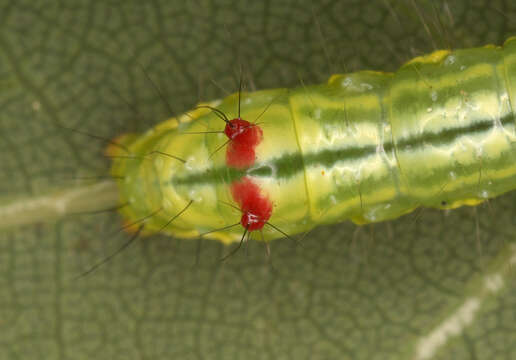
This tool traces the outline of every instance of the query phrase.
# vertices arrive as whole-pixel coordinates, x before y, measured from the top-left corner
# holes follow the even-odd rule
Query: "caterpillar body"
[[[260,231],[265,241],[309,230],[316,226],[349,220],[362,224],[394,219],[419,207],[450,209],[465,205],[474,205],[516,188],[516,127],[513,107],[516,93],[516,38],[509,38],[502,47],[492,46],[451,51],[442,50],[412,59],[393,73],[366,71],[331,76],[326,84],[287,89],[266,90],[232,95],[222,100],[212,102],[159,124],[142,135],[124,135],[116,140],[119,146],[109,146],[108,153],[114,156],[111,172],[117,179],[121,203],[127,203],[119,210],[131,229],[144,218],[143,233],[151,234],[160,231],[177,237],[192,238],[204,235],[228,243],[241,240],[243,232]]]

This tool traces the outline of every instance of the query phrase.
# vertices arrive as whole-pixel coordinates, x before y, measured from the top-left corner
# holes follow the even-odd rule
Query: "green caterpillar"
[[[277,89],[235,94],[203,106],[157,125],[142,136],[126,135],[116,140],[119,145],[109,147],[108,153],[114,156],[111,174],[117,178],[121,203],[128,204],[120,210],[127,223],[126,228],[150,234],[161,231],[171,235],[186,238],[206,236],[228,243],[243,239],[243,234],[258,230],[265,241],[309,230],[316,226],[349,220],[362,224],[394,219],[419,207],[450,209],[465,205],[474,205],[516,188],[516,132],[513,105],[516,88],[516,38],[509,38],[502,47],[490,46],[452,51],[443,50],[412,59],[394,73],[367,71],[332,76],[326,84],[287,89]]]

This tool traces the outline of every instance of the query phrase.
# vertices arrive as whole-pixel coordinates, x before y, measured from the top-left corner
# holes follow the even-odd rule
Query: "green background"
[[[441,324],[451,324],[431,359],[516,359],[516,305],[515,266],[516,196],[513,192],[478,207],[445,212],[424,210],[395,221],[358,228],[350,223],[318,228],[303,238],[304,248],[282,240],[272,242],[271,268],[260,243],[253,242],[246,257],[241,252],[222,265],[218,259],[229,250],[217,242],[177,240],[158,235],[140,241],[95,273],[75,281],[74,277],[127,241],[125,233],[114,234],[120,225],[116,214],[76,215],[57,221],[0,229],[0,359],[418,359],[420,346]],[[110,138],[128,131],[142,131],[168,117],[169,111],[141,70],[140,63],[163,90],[175,114],[187,110],[201,100],[216,99],[236,90],[241,65],[249,88],[285,87],[325,81],[330,74],[361,69],[392,70],[410,58],[437,48],[454,48],[503,43],[504,38],[516,34],[516,4],[512,0],[458,1],[253,1],[222,0],[206,1],[104,1],[0,0],[0,205],[10,202],[23,204],[28,199],[84,185],[77,177],[106,175],[108,162],[102,155],[104,143],[58,127],[56,123]],[[466,311],[472,299],[477,301],[475,311]]]

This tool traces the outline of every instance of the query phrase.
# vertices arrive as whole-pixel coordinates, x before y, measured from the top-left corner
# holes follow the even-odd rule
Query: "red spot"
[[[233,198],[240,206],[242,212],[241,223],[243,227],[250,231],[262,229],[265,224],[269,219],[272,213],[272,204],[268,197],[262,195],[260,187],[249,179],[248,177],[244,177],[238,181],[233,182],[231,186],[231,191]]]
[[[224,132],[230,140],[226,152],[226,163],[229,167],[244,169],[250,167],[255,163],[256,157],[255,150],[257,145],[262,141],[263,135],[262,129],[257,125],[249,122],[240,118],[236,118],[229,121],[226,125]],[[232,183],[231,187],[231,191],[234,201],[239,204],[242,213],[241,222],[242,226],[249,231],[260,230],[268,221],[272,213],[272,203],[267,197],[262,195],[261,188],[247,177],[246,177]]]
[[[226,161],[227,165],[236,168],[245,168],[253,165],[256,159],[255,150],[256,146],[260,143],[263,137],[262,129],[258,126],[240,118],[236,118],[229,121],[225,127],[224,132],[230,140],[226,153]]]

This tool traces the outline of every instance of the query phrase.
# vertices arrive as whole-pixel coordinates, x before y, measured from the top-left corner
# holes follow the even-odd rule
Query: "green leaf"
[[[359,228],[349,223],[319,228],[306,235],[303,248],[282,239],[272,243],[271,265],[260,242],[251,243],[246,257],[240,252],[223,265],[217,260],[230,250],[213,241],[186,241],[157,235],[139,241],[96,272],[79,279],[73,278],[127,242],[116,213],[77,214],[56,220],[57,213],[32,206],[42,199],[61,201],[79,190],[87,193],[68,212],[91,210],[88,198],[111,202],[101,194],[88,193],[93,183],[83,177],[95,177],[104,182],[110,162],[102,155],[107,142],[78,133],[82,131],[109,139],[126,132],[141,132],[171,115],[189,109],[199,101],[218,98],[237,89],[240,66],[251,88],[285,87],[325,81],[332,73],[362,69],[393,70],[410,58],[436,49],[498,44],[516,31],[516,5],[511,1],[379,1],[181,1],[49,1],[0,1],[0,301],[0,359],[290,359],[516,359],[515,213],[516,195],[511,193],[476,208],[463,208],[446,213],[427,210],[387,223]],[[165,104],[142,71],[142,65],[169,102]]]

